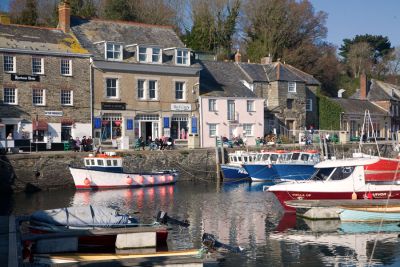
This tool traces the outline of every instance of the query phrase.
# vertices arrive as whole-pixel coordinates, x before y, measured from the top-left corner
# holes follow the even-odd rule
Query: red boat
[[[400,199],[400,174],[399,170],[400,159],[393,159],[370,156],[356,158],[335,160],[326,160],[315,165],[316,171],[310,179],[305,181],[295,181],[282,183],[269,187],[267,191],[273,192],[286,211],[294,213],[295,209],[286,205],[285,201],[291,200],[314,199],[312,200],[325,199],[361,199],[365,198],[372,199]]]

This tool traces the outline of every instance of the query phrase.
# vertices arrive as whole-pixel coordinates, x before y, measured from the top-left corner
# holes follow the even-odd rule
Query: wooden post
[[[215,140],[216,149],[215,147],[216,154],[216,167],[217,183],[217,188],[218,188],[221,181],[220,170],[220,166],[219,151],[218,138],[216,135]]]
[[[221,160],[222,164],[225,164],[225,156],[224,149],[223,145],[222,136],[220,136],[221,144],[220,142],[221,146]]]
[[[324,148],[322,143],[325,138],[324,134],[320,133],[319,134],[320,139],[319,141],[321,142],[319,142],[321,153],[321,158],[324,160],[325,159],[324,154],[325,154],[324,152]]]

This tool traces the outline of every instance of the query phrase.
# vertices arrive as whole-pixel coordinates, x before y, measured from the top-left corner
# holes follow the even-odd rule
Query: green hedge
[[[319,128],[325,130],[340,130],[340,114],[344,111],[340,105],[332,101],[328,98],[322,95],[318,95],[319,113]]]

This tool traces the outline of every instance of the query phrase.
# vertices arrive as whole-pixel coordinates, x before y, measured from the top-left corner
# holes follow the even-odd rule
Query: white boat
[[[76,189],[100,189],[121,188],[138,187],[171,184],[175,183],[178,178],[178,172],[174,170],[168,170],[152,172],[124,172],[123,167],[123,161],[122,157],[116,155],[115,152],[105,152],[105,153],[93,155],[94,154],[89,154],[89,156],[84,158],[84,167],[69,167],[72,177],[73,177]]]
[[[385,221],[400,222],[400,212],[398,206],[394,210],[392,209],[385,210],[383,207],[379,208],[372,207],[374,208],[344,208],[339,211],[339,216],[341,221],[358,222],[378,222]]]
[[[294,211],[294,209],[286,205],[285,201],[291,200],[322,199],[362,199],[366,198],[371,199],[400,199],[400,173],[398,170],[400,160],[371,156],[369,157],[363,157],[347,159],[333,160],[326,160],[315,165],[316,171],[310,180],[304,181],[286,182],[269,187],[268,191],[274,193],[280,202],[287,211]]]

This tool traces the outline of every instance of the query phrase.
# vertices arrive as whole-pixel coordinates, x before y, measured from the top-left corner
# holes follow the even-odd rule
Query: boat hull
[[[294,212],[297,210],[294,208],[286,205],[285,201],[294,200],[310,200],[333,199],[352,199],[353,195],[353,191],[335,192],[320,192],[314,191],[316,192],[306,191],[272,191],[279,201],[284,208],[286,212]],[[387,198],[396,199],[400,199],[400,189],[394,191],[360,191],[356,192],[357,199],[364,199],[368,194],[372,194],[373,199],[389,199]]]
[[[307,164],[246,164],[244,166],[250,177],[252,181],[261,181],[276,182],[298,180],[304,180],[309,178],[313,174],[315,170],[313,165]]]
[[[237,166],[232,166],[225,164],[221,164],[221,168],[224,180],[227,181],[239,180],[248,179],[249,177],[248,173],[246,171],[243,167]]]
[[[343,209],[339,213],[339,214],[341,221],[354,222],[375,222],[386,221],[399,222],[400,220],[400,212],[376,212],[364,210]]]
[[[161,185],[172,184],[176,182],[178,178],[178,173],[173,171],[158,172],[150,173],[139,173],[109,172],[79,168],[69,167],[70,171],[74,181],[76,189],[81,189],[85,190],[92,189],[101,189],[124,188],[140,187]]]

